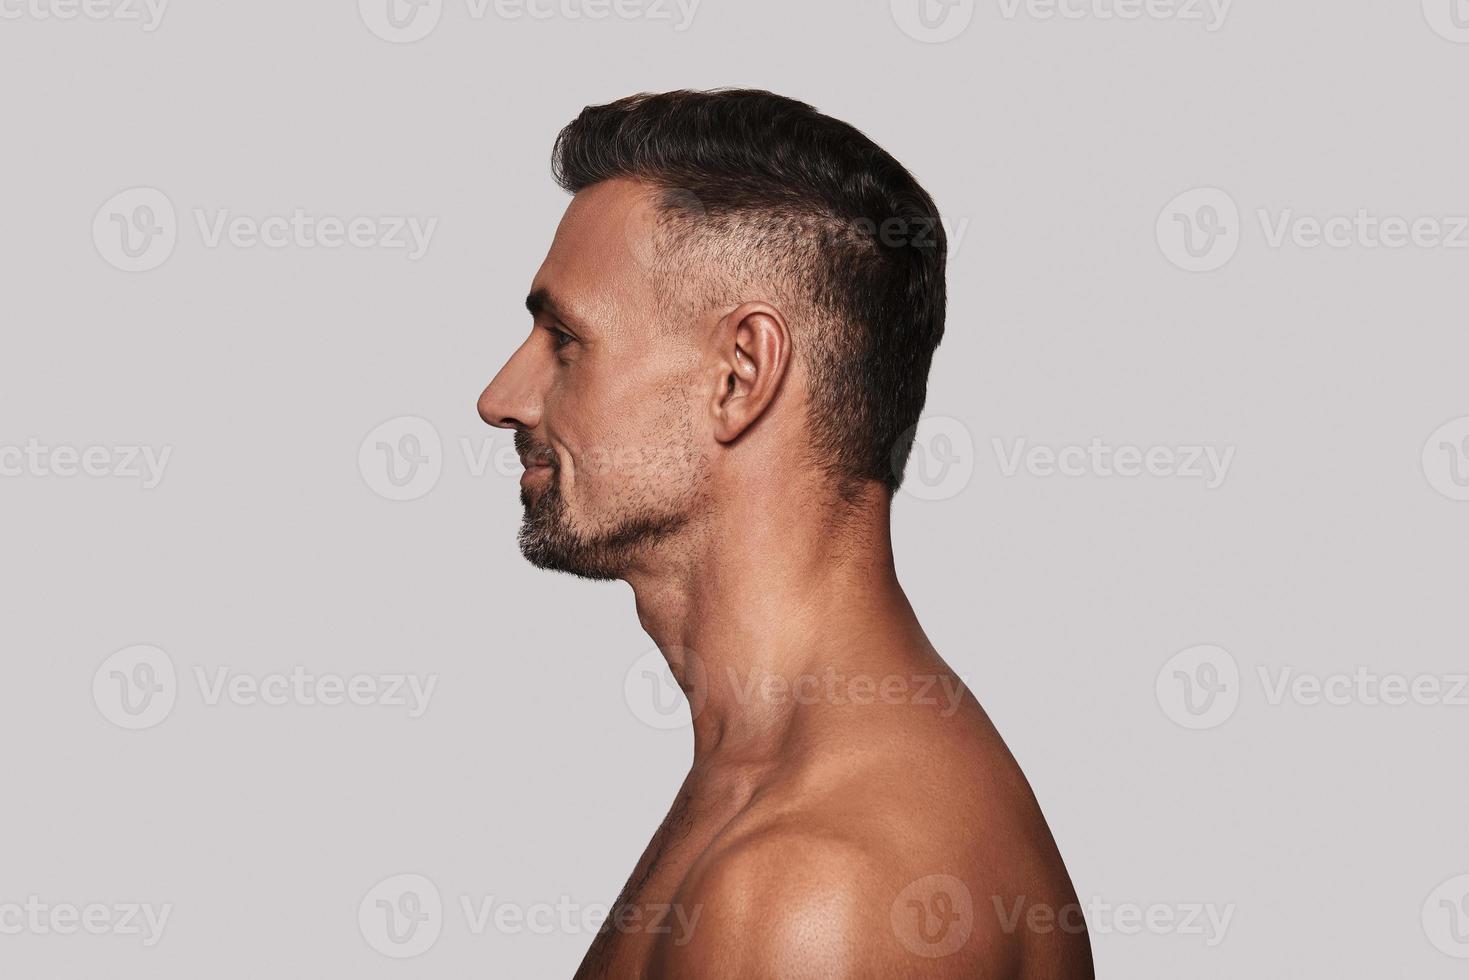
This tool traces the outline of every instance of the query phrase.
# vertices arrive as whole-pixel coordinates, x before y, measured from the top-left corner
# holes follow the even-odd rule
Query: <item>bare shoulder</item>
[[[681,945],[665,944],[659,951],[652,977],[885,977],[1087,980],[1093,976],[1084,920],[1065,870],[1022,775],[999,744],[1001,755],[989,760],[983,747],[971,744],[925,756],[905,746],[893,755],[871,750],[822,754],[824,762],[773,788],[693,865],[677,896],[685,917],[698,920]]]
[[[654,975],[662,977],[741,978],[838,978],[906,976],[912,954],[905,951],[880,899],[902,877],[900,869],[885,855],[833,834],[789,829],[760,833],[729,847],[692,876],[678,896],[686,917],[698,916],[684,946],[666,946]],[[972,977],[978,959],[968,955],[923,974],[935,977]]]

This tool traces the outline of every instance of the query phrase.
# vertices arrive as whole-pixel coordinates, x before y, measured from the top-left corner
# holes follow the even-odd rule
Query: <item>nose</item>
[[[541,389],[529,350],[531,342],[529,337],[499,371],[480,396],[477,405],[479,415],[488,425],[509,429],[533,429],[540,423],[542,402]]]

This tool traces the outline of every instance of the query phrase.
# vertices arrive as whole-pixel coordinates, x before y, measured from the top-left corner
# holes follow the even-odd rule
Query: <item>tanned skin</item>
[[[690,699],[695,747],[692,768],[576,975],[580,978],[782,978],[965,978],[1075,980],[1094,977],[1089,943],[1067,872],[1027,781],[985,713],[929,642],[894,573],[887,490],[876,481],[842,497],[810,455],[807,375],[798,354],[803,324],[791,320],[780,284],[756,282],[711,309],[676,304],[652,262],[651,187],[618,178],[593,185],[574,196],[532,286],[533,330],[480,397],[479,413],[489,424],[516,430],[527,519],[521,545],[536,564],[631,584],[639,618]]]

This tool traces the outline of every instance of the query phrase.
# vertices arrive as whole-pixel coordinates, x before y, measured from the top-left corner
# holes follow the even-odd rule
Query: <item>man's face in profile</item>
[[[483,419],[493,425],[515,429],[515,445],[527,468],[520,486],[526,516],[519,536],[522,551],[535,565],[593,578],[619,578],[652,545],[684,527],[695,515],[707,467],[698,420],[701,356],[691,307],[670,308],[671,286],[659,282],[652,261],[655,233],[650,189],[631,180],[610,180],[587,188],[573,198],[531,287],[532,332],[483,392],[477,407]]]

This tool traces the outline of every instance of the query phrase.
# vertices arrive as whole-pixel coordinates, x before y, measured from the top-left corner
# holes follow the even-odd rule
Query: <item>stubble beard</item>
[[[642,513],[623,516],[608,530],[589,535],[573,526],[565,499],[560,490],[560,468],[554,466],[547,484],[536,497],[527,487],[521,489],[524,518],[518,536],[520,549],[525,558],[536,567],[594,580],[611,580],[624,577],[629,568],[659,542],[671,537],[688,523],[688,515]]]

